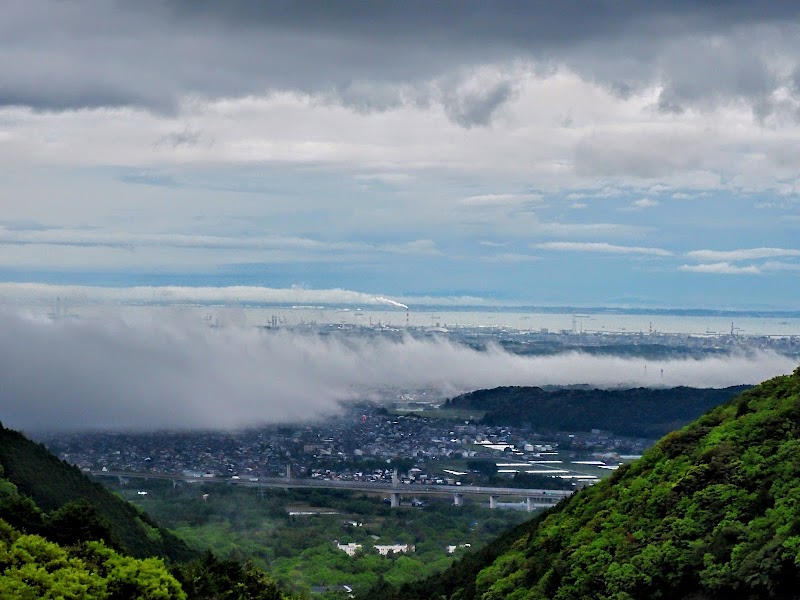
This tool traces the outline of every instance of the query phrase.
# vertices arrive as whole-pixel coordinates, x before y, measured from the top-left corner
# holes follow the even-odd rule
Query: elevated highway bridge
[[[573,493],[572,491],[497,487],[406,483],[332,480],[316,479],[300,479],[288,477],[235,478],[176,475],[170,474],[120,471],[90,471],[90,475],[100,477],[113,477],[131,479],[165,480],[179,482],[238,485],[242,487],[260,488],[307,489],[331,489],[387,495],[390,499],[392,507],[399,507],[402,496],[416,497],[430,495],[452,496],[455,505],[461,505],[465,496],[488,496],[490,508],[497,508],[499,499],[504,498],[524,499],[528,510],[552,506]]]

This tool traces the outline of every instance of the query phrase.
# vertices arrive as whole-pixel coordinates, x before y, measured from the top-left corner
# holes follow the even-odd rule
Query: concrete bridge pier
[[[394,469],[393,471],[392,478],[392,486],[397,488],[400,484],[398,469]]]
[[[492,509],[496,509],[498,500],[497,496],[490,496],[489,499],[489,508]]]
[[[291,469],[291,465],[289,464],[287,464],[286,469],[286,478],[287,480],[291,480],[292,478]]]
[[[531,512],[535,510],[534,498],[530,497],[526,497],[526,507],[528,512]]]
[[[396,508],[400,506],[400,493],[398,492],[392,492],[391,495],[391,506],[392,508]]]
[[[457,506],[462,506],[463,504],[463,494],[461,493],[454,493],[454,505]]]

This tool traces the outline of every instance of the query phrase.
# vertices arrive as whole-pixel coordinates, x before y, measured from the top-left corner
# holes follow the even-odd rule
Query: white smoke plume
[[[385,304],[391,306],[408,310],[409,307],[405,304],[386,298],[382,296],[378,296],[374,298],[378,303]]]
[[[0,419],[7,426],[31,430],[97,428],[152,429],[187,428],[229,428],[281,421],[309,419],[337,410],[338,401],[363,398],[366,390],[385,386],[406,390],[427,386],[439,388],[443,394],[502,385],[538,385],[588,383],[599,386],[639,385],[716,387],[755,382],[794,370],[792,359],[776,354],[652,362],[612,357],[594,357],[579,353],[542,357],[527,357],[510,354],[495,346],[484,352],[441,339],[324,336],[287,330],[273,331],[235,326],[212,328],[180,313],[160,316],[54,320],[0,311]]]

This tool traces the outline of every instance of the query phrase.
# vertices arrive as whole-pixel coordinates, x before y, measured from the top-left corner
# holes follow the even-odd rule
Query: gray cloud
[[[603,386],[650,384],[716,386],[756,382],[774,375],[790,372],[796,366],[789,358],[770,354],[651,363],[651,379],[641,370],[641,360],[571,354],[537,358],[512,355],[496,347],[482,352],[439,339],[398,339],[322,336],[284,331],[271,332],[233,327],[209,328],[179,312],[168,318],[109,318],[53,320],[0,312],[0,324],[4,333],[0,340],[0,418],[8,426],[30,429],[119,428],[223,428],[278,421],[306,419],[336,410],[339,401],[364,397],[369,388],[393,386],[406,389],[434,385],[445,393],[490,386],[588,383]],[[663,379],[652,374],[663,367]]]
[[[446,112],[451,119],[464,127],[481,126],[489,125],[495,112],[508,100],[514,95],[512,82],[504,81],[493,86],[466,93],[455,92],[448,97],[444,103]]]
[[[742,100],[751,102],[762,110],[770,93],[781,85],[781,81],[771,69],[765,56],[755,53],[741,53],[741,44],[748,44],[740,30],[727,38],[704,35],[688,40],[682,40],[680,44],[670,44],[661,59],[662,68],[669,74],[658,100],[658,108],[665,112],[682,112],[688,107],[724,101]]]
[[[174,148],[178,148],[184,146],[192,147],[200,143],[203,137],[202,131],[191,130],[188,126],[181,130],[172,132],[159,137],[154,144],[156,146],[164,145]]]
[[[677,173],[708,172],[716,169],[714,148],[708,139],[698,142],[697,137],[686,134],[672,134],[658,135],[640,133],[633,131],[625,134],[613,133],[605,133],[588,135],[579,141],[575,148],[575,167],[578,173],[586,175],[608,175],[623,176],[628,175],[644,179],[664,177]]]
[[[327,96],[359,110],[384,110],[404,104],[439,102],[455,122],[465,126],[487,125],[497,108],[513,97],[513,82],[502,82],[464,96],[458,93],[463,73],[479,65],[530,61],[541,74],[563,65],[623,96],[657,82],[664,86],[657,106],[671,112],[733,99],[748,101],[761,116],[777,108],[767,98],[777,86],[793,84],[800,60],[794,35],[799,7],[790,3],[611,2],[491,3],[472,1],[383,3],[254,1],[210,2],[103,2],[99,0],[68,2],[13,0],[5,3],[0,32],[4,51],[0,54],[0,104],[28,106],[38,110],[126,106],[137,106],[161,112],[176,112],[184,96],[231,97],[288,89]],[[447,87],[439,98],[425,90],[432,80]],[[775,72],[769,64],[776,55],[787,65],[786,74]]]

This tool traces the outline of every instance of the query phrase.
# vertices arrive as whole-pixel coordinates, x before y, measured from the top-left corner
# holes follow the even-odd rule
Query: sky
[[[297,294],[342,292],[356,298],[466,298],[513,304],[797,309],[800,287],[800,7],[794,3],[728,2],[482,2],[475,0],[394,3],[255,1],[4,0],[0,28],[0,279],[6,297],[21,285],[257,287]]]

